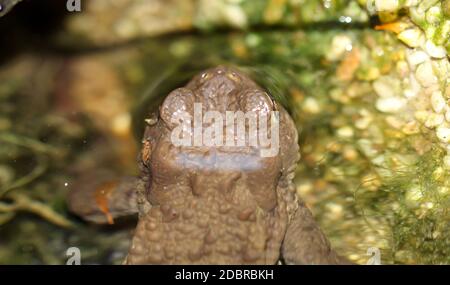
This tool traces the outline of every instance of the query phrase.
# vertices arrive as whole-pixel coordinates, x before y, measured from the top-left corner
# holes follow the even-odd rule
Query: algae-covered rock
[[[412,1],[408,0],[392,1],[360,0],[361,4],[366,7],[369,14],[377,15],[383,23],[387,23],[384,27],[380,26],[381,29],[385,29],[393,31],[399,34],[398,37],[404,41],[407,45],[419,45],[426,48],[429,52],[441,58],[445,56],[444,47],[448,53],[450,50],[450,5],[448,0],[418,0]],[[423,33],[424,37],[420,37]]]
[[[63,42],[74,43],[74,39],[81,40],[87,44],[103,46],[161,34],[197,30],[213,30],[226,28],[247,29],[254,27],[272,26],[285,27],[300,27],[323,22],[334,22],[348,24],[355,22],[368,22],[368,16],[360,6],[355,1],[339,0],[303,0],[299,1],[285,0],[237,0],[217,0],[213,1],[203,0],[97,0],[84,3],[82,13],[76,13],[70,16],[61,37]]]

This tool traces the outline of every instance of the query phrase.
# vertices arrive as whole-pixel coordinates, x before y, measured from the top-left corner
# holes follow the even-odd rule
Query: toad
[[[281,261],[287,264],[344,264],[348,262],[331,249],[329,242],[314,220],[310,211],[297,196],[293,181],[296,164],[300,158],[297,129],[288,112],[254,81],[239,70],[231,67],[221,66],[207,70],[196,76],[185,86],[173,91],[165,98],[156,115],[149,116],[142,141],[142,147],[138,160],[140,171],[139,177],[127,177],[115,182],[99,183],[96,187],[73,189],[69,196],[69,208],[75,213],[88,220],[99,223],[112,223],[114,218],[126,215],[139,214],[139,220],[124,264],[276,264]],[[254,137],[256,132],[239,132],[239,130],[265,131],[267,136],[279,136],[279,142],[275,151],[263,152],[269,147],[261,143],[263,136]],[[200,121],[200,126],[190,128],[200,113],[213,115]],[[226,118],[230,114],[241,119],[217,123],[218,118]],[[270,127],[255,122],[270,121]],[[252,122],[252,113],[259,119]],[[272,145],[278,140],[269,140]]]

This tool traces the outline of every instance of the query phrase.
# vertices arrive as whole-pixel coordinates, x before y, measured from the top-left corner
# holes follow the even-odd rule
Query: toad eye
[[[227,77],[233,81],[238,83],[239,81],[240,83],[240,79],[239,76],[234,72],[230,72],[232,73],[227,73]]]
[[[211,74],[207,72],[206,72],[202,74],[201,75],[201,81],[203,82],[210,78],[211,76]]]
[[[149,117],[145,119],[146,124],[150,126],[155,126],[158,121],[158,115],[155,113],[151,113]]]

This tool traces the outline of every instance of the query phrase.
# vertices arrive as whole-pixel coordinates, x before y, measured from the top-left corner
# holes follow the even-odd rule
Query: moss
[[[384,249],[391,257],[390,263],[399,263],[448,264],[450,254],[448,234],[450,230],[450,215],[448,206],[450,202],[450,192],[442,193],[442,187],[449,187],[450,174],[445,172],[436,180],[435,172],[442,164],[442,159],[445,154],[442,150],[437,148],[419,157],[418,162],[403,169],[388,179],[384,179],[382,184],[377,192],[372,192],[365,189],[360,189],[355,193],[356,203],[360,209],[364,209],[363,215],[378,219],[387,219],[392,229],[392,237],[388,248]],[[411,197],[407,194],[413,189],[419,193]],[[402,257],[412,257],[411,261]]]

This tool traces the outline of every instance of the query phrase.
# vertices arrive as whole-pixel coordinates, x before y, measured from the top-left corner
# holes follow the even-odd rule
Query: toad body
[[[295,168],[300,156],[297,141],[297,131],[293,121],[285,109],[271,98],[269,94],[243,73],[231,67],[220,66],[208,70],[193,78],[187,85],[168,94],[159,108],[159,112],[148,120],[142,142],[142,148],[139,158],[141,173],[139,177],[128,177],[116,182],[101,183],[91,189],[72,189],[69,199],[69,206],[72,211],[88,220],[101,223],[110,222],[116,217],[139,213],[139,221],[124,264],[275,264],[281,260],[288,264],[339,264],[347,262],[335,253],[303,202],[297,198],[293,181]],[[257,140],[253,137],[260,130],[268,138],[278,136],[279,140],[268,139],[272,151],[267,152],[268,145],[254,143],[263,141],[260,135]],[[217,123],[221,119],[231,115],[244,120],[227,120]],[[204,115],[200,126],[192,127],[200,114]],[[256,122],[268,121],[266,127]]]

